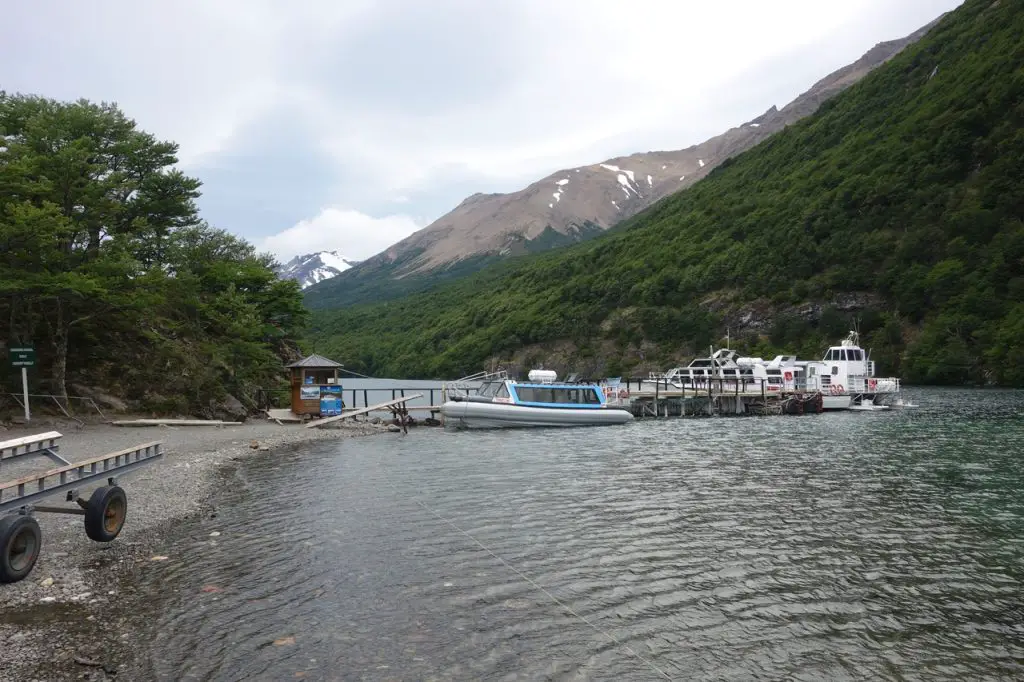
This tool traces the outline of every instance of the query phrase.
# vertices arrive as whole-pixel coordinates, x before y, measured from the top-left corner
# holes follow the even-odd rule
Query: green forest
[[[381,303],[314,313],[310,346],[365,374],[402,377],[448,377],[480,370],[489,360],[507,358],[524,347],[570,341],[576,361],[599,356],[609,374],[631,371],[638,347],[648,347],[647,361],[700,352],[723,340],[730,320],[747,306],[762,305],[773,311],[768,329],[730,328],[733,348],[763,355],[782,349],[814,357],[856,322],[881,369],[917,383],[1024,385],[1024,3],[968,0],[920,41],[806,118],[723,165],[698,184],[663,201],[600,237],[571,247],[517,259],[421,294]],[[860,295],[868,303],[852,315],[833,303],[842,295]],[[822,310],[812,318],[793,312],[811,306]]]
[[[65,398],[81,394],[70,386],[97,386],[148,411],[213,415],[228,395],[251,407],[256,388],[282,381],[282,359],[296,354],[295,337],[307,318],[297,283],[277,280],[274,260],[239,238],[206,224],[197,213],[200,182],[175,170],[177,146],[142,131],[114,105],[61,101],[0,92],[0,318],[7,332],[0,335],[0,377],[6,394],[20,390],[20,372],[7,362],[7,347],[35,346],[38,364],[29,373],[32,392]],[[14,407],[4,394],[0,409]]]

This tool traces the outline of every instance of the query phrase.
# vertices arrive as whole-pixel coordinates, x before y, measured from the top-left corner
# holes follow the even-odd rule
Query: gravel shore
[[[163,441],[164,460],[118,477],[129,498],[127,522],[118,538],[110,544],[95,543],[84,535],[82,516],[36,514],[43,533],[43,549],[32,573],[23,582],[0,585],[0,682],[21,682],[66,679],[125,680],[126,661],[130,659],[129,632],[123,632],[140,613],[124,614],[118,580],[138,562],[152,561],[166,527],[211,510],[208,505],[218,470],[245,457],[310,441],[385,433],[386,426],[363,423],[339,425],[335,428],[311,429],[259,420],[236,426],[158,427],[139,428],[51,421],[0,431],[0,441],[52,430],[62,432],[60,455],[73,462],[153,441]],[[5,480],[54,466],[43,458],[24,458],[31,461],[4,461],[1,477]],[[83,497],[103,483],[97,482],[83,486]],[[62,504],[60,496],[54,496],[48,504]]]

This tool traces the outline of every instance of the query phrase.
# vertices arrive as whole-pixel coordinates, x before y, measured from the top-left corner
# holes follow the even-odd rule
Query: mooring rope
[[[437,512],[418,499],[413,499],[420,507],[467,538],[526,582],[544,594],[567,612],[618,646],[624,648],[627,652],[650,668],[665,679],[673,679],[668,673],[609,632],[603,629],[591,620],[580,614],[541,585],[497,554],[475,537],[452,521]],[[397,487],[390,485],[397,492]]]

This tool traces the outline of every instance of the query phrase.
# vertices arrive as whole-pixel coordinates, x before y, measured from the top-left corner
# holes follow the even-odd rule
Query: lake
[[[1020,391],[907,390],[920,409],[882,413],[830,413],[806,416],[645,420],[619,427],[453,433],[435,428],[316,445],[245,461],[226,479],[217,517],[185,526],[168,552],[177,560],[146,570],[138,589],[153,596],[152,631],[146,653],[154,678],[164,680],[364,680],[1021,679],[1024,675],[1024,395]]]

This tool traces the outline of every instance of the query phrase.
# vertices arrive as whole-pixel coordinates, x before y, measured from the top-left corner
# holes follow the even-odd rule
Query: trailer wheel
[[[12,583],[24,579],[32,570],[39,556],[41,545],[41,531],[37,521],[32,516],[16,514],[0,518],[0,583]]]
[[[125,491],[119,485],[99,487],[92,494],[87,505],[84,520],[86,533],[89,538],[98,542],[110,542],[118,536],[125,522],[127,510],[127,499]]]

